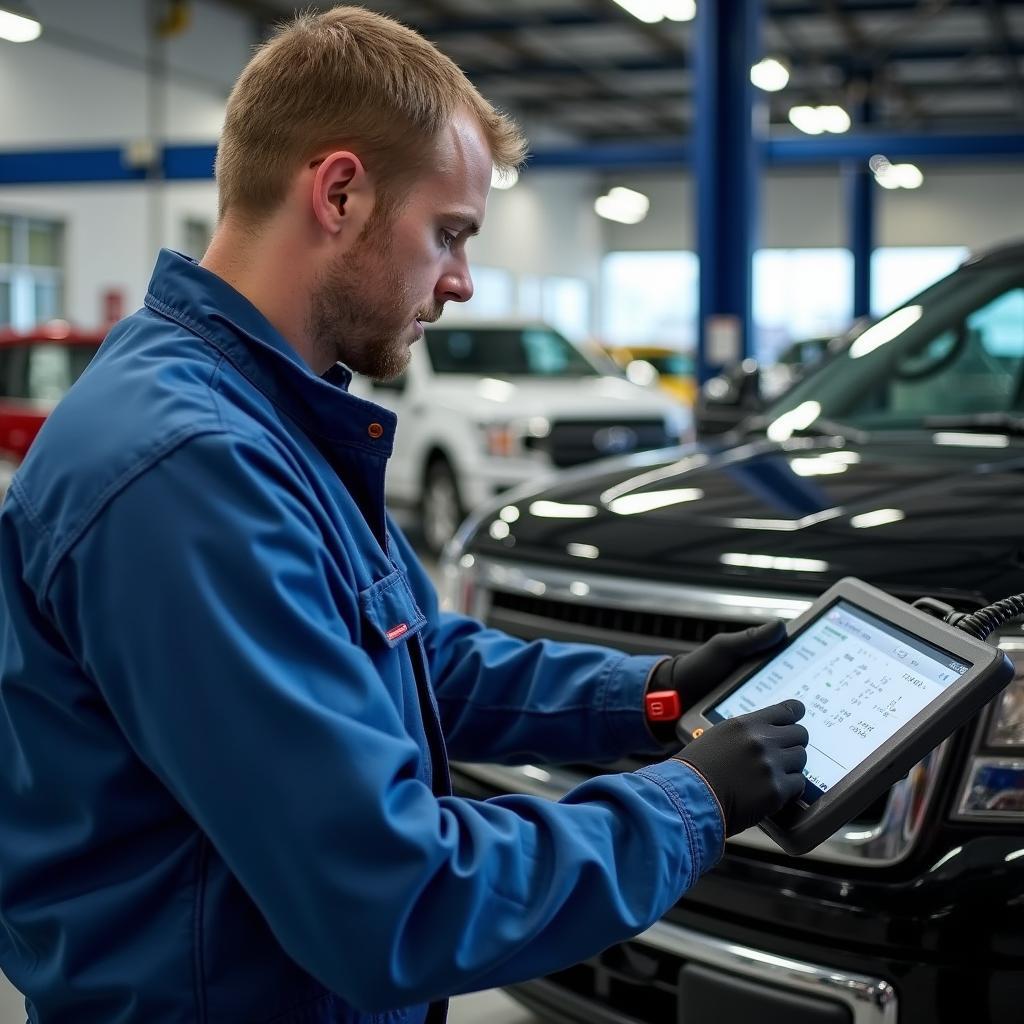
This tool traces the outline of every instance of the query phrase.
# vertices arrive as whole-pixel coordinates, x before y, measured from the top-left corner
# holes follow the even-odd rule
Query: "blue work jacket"
[[[451,796],[446,757],[511,763],[607,759],[655,746],[642,717],[642,692],[652,661],[592,646],[519,641],[465,617],[440,612],[432,585],[385,511],[382,484],[396,424],[392,413],[347,393],[347,370],[316,377],[256,308],[219,278],[181,255],[163,252],[142,309],[118,325],[47,423],[13,481],[0,520],[0,967],[26,996],[29,1019],[47,1024],[415,1024],[427,1018],[429,1004],[456,993],[517,982],[565,967],[649,926],[720,856],[724,837],[716,800],[696,774],[678,760],[590,780],[557,803],[520,794],[482,801]]]

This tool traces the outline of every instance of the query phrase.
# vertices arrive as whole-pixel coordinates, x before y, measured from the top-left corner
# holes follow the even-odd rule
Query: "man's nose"
[[[468,302],[474,294],[474,286],[468,266],[463,265],[457,269],[445,273],[438,281],[435,291],[435,297],[441,302],[453,301],[458,302]]]

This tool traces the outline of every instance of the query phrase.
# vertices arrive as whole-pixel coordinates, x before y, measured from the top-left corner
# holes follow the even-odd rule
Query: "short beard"
[[[397,269],[390,262],[389,229],[373,217],[350,251],[342,256],[322,274],[312,294],[306,328],[318,366],[329,366],[339,361],[353,371],[377,381],[394,380],[405,371],[410,360],[410,350],[406,335],[414,315],[412,298]]]

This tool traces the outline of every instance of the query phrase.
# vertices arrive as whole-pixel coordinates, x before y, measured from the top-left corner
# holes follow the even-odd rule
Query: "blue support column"
[[[846,161],[842,166],[846,199],[848,226],[848,244],[853,257],[853,317],[857,318],[870,315],[871,277],[871,258],[875,245],[875,186],[872,174],[865,161]]]
[[[871,258],[875,247],[876,219],[875,209],[876,187],[867,160],[862,158],[842,162],[841,168],[846,196],[847,228],[848,245],[853,257],[854,274],[853,289],[853,318],[869,316],[871,312]],[[869,127],[873,121],[873,104],[866,96],[856,107],[854,114],[855,123],[862,129]]]
[[[756,240],[760,155],[753,122],[755,98],[748,72],[759,55],[758,36],[761,0],[718,0],[699,4],[695,30],[696,116],[694,131],[694,158],[698,252],[700,263],[699,312],[697,364],[701,382],[753,351],[752,290],[752,261]]]

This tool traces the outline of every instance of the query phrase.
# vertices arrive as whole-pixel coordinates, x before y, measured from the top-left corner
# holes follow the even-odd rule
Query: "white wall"
[[[976,250],[1024,234],[1024,162],[995,164],[931,163],[918,161],[926,178],[920,190],[877,191],[877,245],[965,245]],[[846,245],[845,198],[839,170],[775,170],[765,175],[761,192],[760,246],[774,248],[827,247]],[[693,182],[689,174],[650,174],[631,173],[602,178],[603,185],[623,184],[644,192],[652,199],[648,218],[636,226],[605,224],[602,237],[607,250],[631,250],[696,249],[696,235]]]
[[[214,142],[221,128],[226,97],[257,40],[252,20],[214,1],[194,3],[189,28],[151,50],[147,42],[146,5],[142,0],[37,0],[34,6],[45,28],[41,39],[21,46],[0,41],[0,147],[17,150],[103,147],[154,138],[177,142]],[[77,326],[92,327],[101,323],[101,295],[112,286],[124,291],[128,310],[140,305],[157,249],[162,245],[182,248],[185,217],[215,222],[216,192],[211,181],[192,183],[0,187],[0,212],[32,213],[66,222],[66,314]],[[147,59],[157,57],[167,70],[161,76],[147,74]]]
[[[36,5],[45,34],[34,44],[0,46],[0,139],[0,148],[27,149],[103,146],[156,137],[175,142],[215,142],[221,126],[225,100],[255,41],[250,20],[210,0],[194,3],[191,27],[166,43],[167,80],[157,87],[146,73],[146,27],[143,2],[120,0],[42,0]],[[110,286],[124,290],[128,310],[140,305],[158,247],[182,248],[182,224],[186,217],[216,221],[216,187],[210,182],[187,183],[0,187],[0,212],[26,212],[65,220],[67,232],[67,315],[74,323],[87,328],[101,321],[101,296]],[[591,208],[590,174],[568,173],[556,175],[528,174],[513,191],[492,193],[484,230],[470,249],[473,262],[523,275],[581,276],[595,295],[601,247],[600,228]]]
[[[45,27],[40,39],[30,44],[0,43],[0,139],[4,148],[40,148],[81,145],[94,146],[146,137],[155,126],[148,117],[151,98],[166,130],[163,136],[174,141],[213,140],[220,125],[224,101],[256,38],[250,19],[215,2],[194,3],[190,27],[152,50],[147,42],[144,0],[88,0],[37,0],[34,6]],[[166,63],[167,86],[163,89],[145,73],[148,58],[159,57]]]
[[[983,248],[1005,240],[1024,238],[1024,163],[1000,165],[948,165],[931,167],[921,162],[925,175],[924,185],[915,191],[884,192],[880,202],[879,245],[965,245],[973,249]]]

